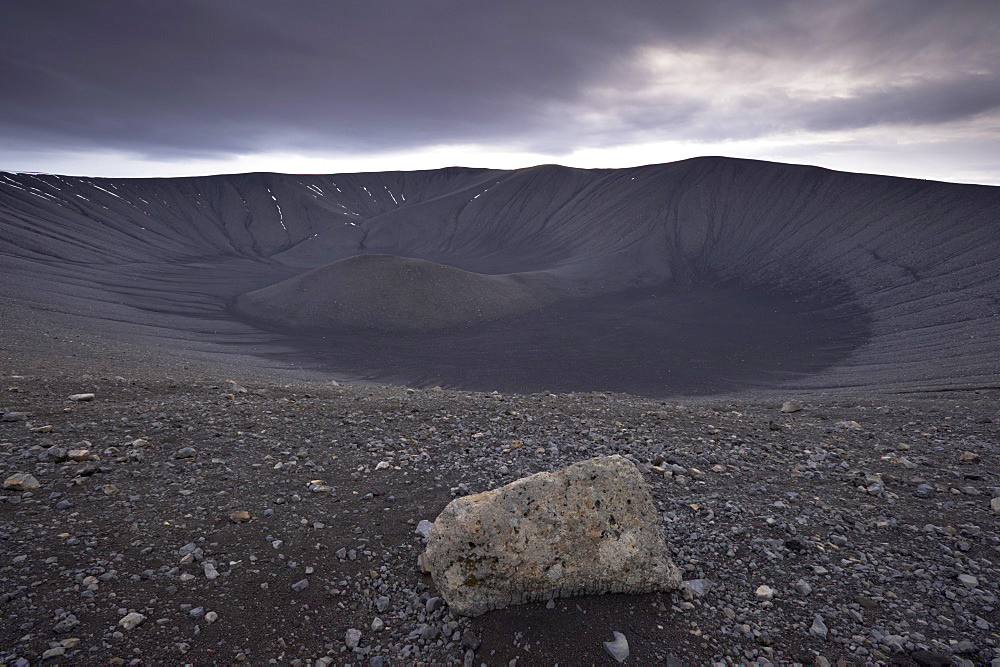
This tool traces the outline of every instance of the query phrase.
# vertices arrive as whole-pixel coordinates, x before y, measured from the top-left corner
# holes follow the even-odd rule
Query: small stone
[[[204,620],[209,624],[211,624],[218,620],[219,616],[215,611],[210,611],[204,615]]]
[[[59,646],[47,650],[42,653],[41,658],[45,660],[64,655],[66,651],[65,647]]]
[[[425,552],[421,552],[417,558],[417,563],[418,567],[422,573],[429,574],[431,570],[427,561]]]
[[[444,600],[439,597],[430,597],[425,604],[425,609],[428,613],[432,613],[436,611],[441,608],[444,604]]]
[[[3,489],[7,490],[24,491],[30,491],[40,488],[40,483],[31,474],[25,473],[15,473],[7,478],[3,484]]]
[[[177,451],[174,455],[174,459],[183,459],[192,458],[196,457],[197,453],[195,449],[191,447],[184,447]]]
[[[68,632],[80,624],[80,621],[72,614],[60,621],[53,627],[53,631],[57,634],[67,633]]]
[[[990,500],[990,507],[992,512],[1000,514],[1000,497],[996,497]]]
[[[767,585],[761,585],[756,589],[755,594],[758,600],[765,601],[772,600],[775,594],[775,590]]]
[[[296,592],[300,592],[304,590],[308,587],[309,583],[308,579],[301,579],[291,585],[292,590]]]
[[[131,612],[123,617],[118,624],[126,630],[132,630],[143,622],[147,618],[143,615],[136,612]]]
[[[859,595],[858,597],[854,598],[854,601],[869,611],[874,609],[878,609],[878,602],[869,598],[864,597],[863,595]]]
[[[209,580],[213,580],[217,578],[220,574],[214,564],[206,560],[203,565],[203,570],[205,575]]]
[[[933,494],[934,490],[933,486],[929,484],[924,483],[917,486],[914,494],[918,497],[924,498],[928,497]]]
[[[92,401],[95,397],[95,393],[81,393],[79,394],[73,394],[68,397],[70,401],[81,402],[85,402]]]
[[[808,596],[812,591],[810,584],[803,579],[799,579],[794,585],[794,587],[797,593],[804,596]]]
[[[834,427],[840,430],[845,430],[858,431],[863,430],[861,426],[857,421],[849,420],[841,421],[835,423]]]
[[[603,646],[608,654],[620,663],[624,662],[629,656],[629,646],[626,638],[621,632],[613,631],[614,638],[611,642],[603,642]]]
[[[709,592],[713,585],[711,581],[707,579],[697,579],[682,582],[680,588],[685,598],[689,600],[702,597]]]
[[[38,461],[45,463],[60,463],[68,459],[67,451],[63,448],[54,446],[45,450],[38,455]]]
[[[959,582],[968,588],[973,588],[978,587],[979,583],[978,579],[974,576],[967,574],[960,574],[957,578]]]
[[[328,485],[323,483],[322,480],[310,480],[306,485],[306,489],[314,493],[327,493],[332,491],[332,487]],[[295,498],[293,495],[293,502]]]
[[[348,649],[352,650],[358,647],[359,644],[362,637],[362,631],[353,628],[351,628],[346,631],[345,638],[345,643]]]
[[[232,512],[229,516],[230,520],[234,523],[241,523],[249,521],[251,518],[249,511],[244,510]]]
[[[373,632],[378,632],[382,631],[385,627],[384,621],[379,617],[375,617],[372,622],[370,627]]]
[[[87,460],[90,456],[90,451],[87,449],[74,449],[68,451],[67,454],[68,459],[75,462],[83,462]]]
[[[431,521],[424,519],[419,521],[414,532],[420,535],[425,538],[428,538],[432,529],[434,525]]]
[[[889,634],[884,637],[882,641],[887,647],[896,652],[903,652],[906,640],[903,636],[896,634]]]
[[[801,411],[803,407],[802,403],[798,401],[787,401],[782,404],[781,408],[781,412],[786,413],[793,413]]]
[[[120,490],[116,485],[112,484],[107,484],[102,487],[103,493],[108,496],[113,496],[119,494]]]
[[[971,640],[965,639],[959,641],[952,646],[953,653],[962,654],[970,654],[975,653],[978,649],[976,645]]]
[[[391,464],[389,462],[385,461],[381,461],[376,465],[375,470],[377,471],[391,468]]]
[[[977,464],[981,462],[981,456],[973,452],[966,451],[960,455],[960,462],[962,463]]]
[[[463,648],[474,651],[478,649],[481,644],[481,639],[475,632],[470,629],[466,629],[462,634],[461,639],[461,644]]]
[[[810,635],[823,639],[826,639],[828,634],[828,629],[824,622],[822,615],[816,615],[809,631]]]

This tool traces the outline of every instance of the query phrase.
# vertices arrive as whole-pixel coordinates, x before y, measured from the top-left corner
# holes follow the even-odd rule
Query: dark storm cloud
[[[1000,9],[993,0],[937,2],[753,2],[746,0],[703,2],[510,1],[280,2],[253,0],[144,2],[0,1],[0,148],[112,148],[157,156],[205,156],[273,150],[379,151],[458,142],[494,143],[556,152],[639,139],[681,137],[715,139],[761,135],[779,129],[841,129],[883,124],[926,124],[960,120],[998,110]],[[788,84],[810,82],[806,95]],[[673,54],[655,66],[657,53]]]

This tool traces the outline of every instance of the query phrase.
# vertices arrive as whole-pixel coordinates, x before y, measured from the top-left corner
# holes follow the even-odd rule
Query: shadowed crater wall
[[[171,179],[104,179],[0,173],[0,303],[37,311],[91,334],[131,341],[184,356],[257,358],[261,364],[323,370],[342,378],[508,391],[618,390],[657,396],[773,388],[903,390],[998,386],[1000,374],[1000,188],[841,173],[816,168],[723,158],[700,159],[621,170],[578,170],[549,165],[513,171],[469,169],[308,176],[257,174]]]

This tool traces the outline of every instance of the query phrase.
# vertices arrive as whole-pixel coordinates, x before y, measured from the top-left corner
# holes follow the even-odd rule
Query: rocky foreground
[[[965,664],[1000,661],[1000,391],[862,398],[807,397],[798,405],[762,400],[660,401],[597,393],[523,396],[356,386],[90,377],[6,376],[0,400],[0,659],[3,664],[410,664],[567,664],[615,662],[605,644],[621,633],[628,645],[626,664],[727,662]],[[664,533],[685,582],[677,593],[566,598],[493,611],[472,620],[454,615],[416,565],[425,542],[416,525],[435,518],[454,496],[477,492],[598,455],[618,453],[639,463],[660,512]]]

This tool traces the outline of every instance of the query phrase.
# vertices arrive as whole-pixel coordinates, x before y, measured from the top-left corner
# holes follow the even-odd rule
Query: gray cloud
[[[821,130],[837,130],[885,124],[921,125],[953,122],[1000,110],[1000,75],[974,75],[948,80],[923,81],[911,84],[889,86],[869,91],[855,98],[827,101],[822,104],[811,105],[799,111],[802,124],[810,129]]]
[[[994,0],[807,2],[725,0],[698,2],[611,2],[591,0],[552,2],[392,1],[279,3],[261,0],[148,1],[0,0],[0,145],[10,150],[123,150],[165,159],[283,150],[360,152],[404,149],[437,144],[471,142],[559,152],[620,142],[675,137],[712,140],[753,137],[787,130],[838,130],[885,124],[914,125],[957,122],[997,111],[1000,106],[1000,10]],[[673,56],[653,68],[642,58],[659,51]]]

